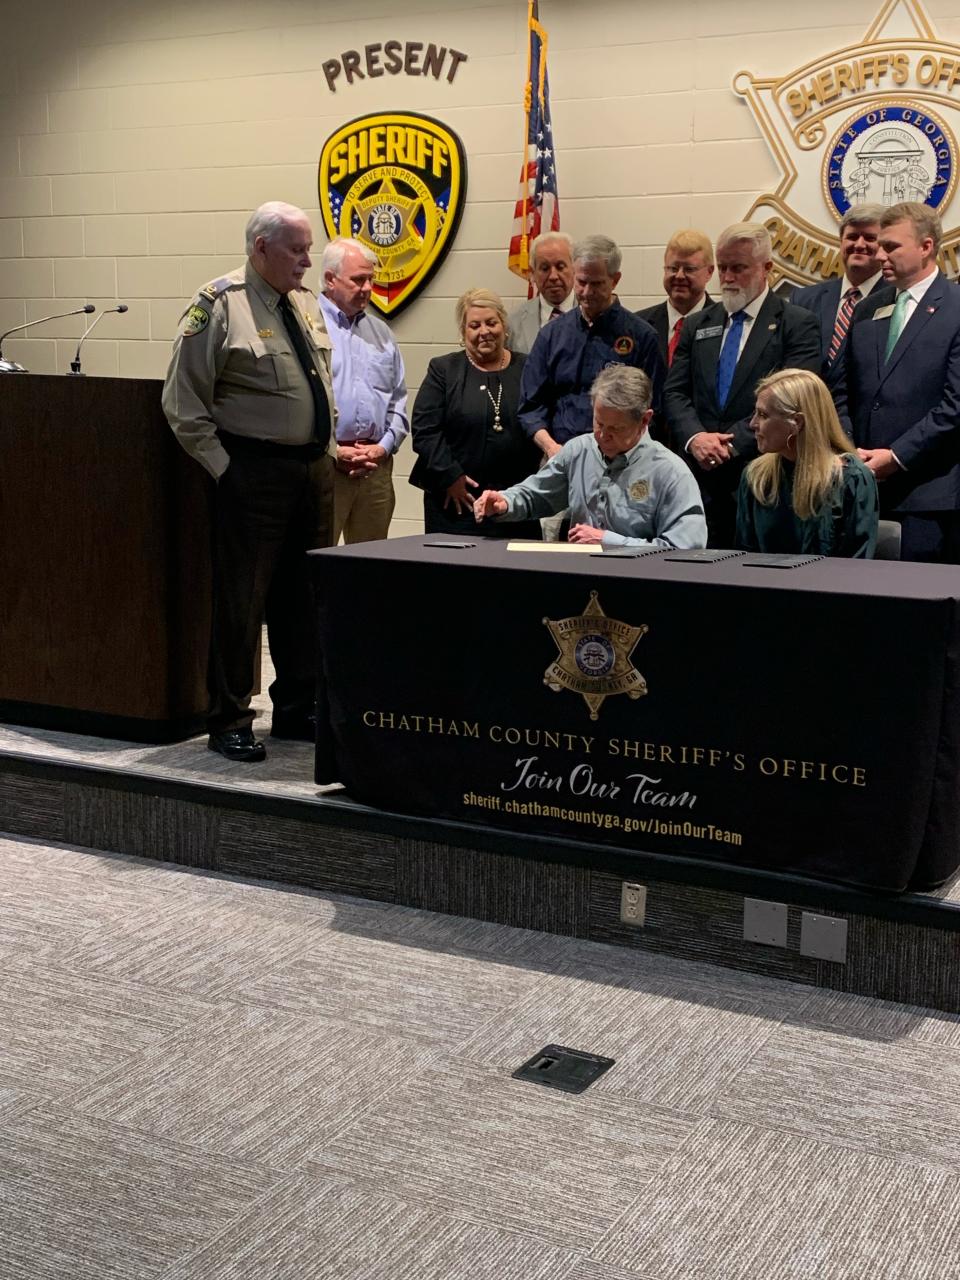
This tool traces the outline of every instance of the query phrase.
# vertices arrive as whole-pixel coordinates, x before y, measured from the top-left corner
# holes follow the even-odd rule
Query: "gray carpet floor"
[[[0,1277],[4,1280],[823,1280],[945,1280],[960,1275],[960,1019],[596,944],[27,841],[0,838]],[[510,1078],[517,1065],[550,1041],[614,1057],[617,1064],[584,1094],[572,1097]]]

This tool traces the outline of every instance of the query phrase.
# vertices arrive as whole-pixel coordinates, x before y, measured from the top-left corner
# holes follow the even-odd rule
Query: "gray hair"
[[[339,275],[347,252],[350,248],[357,251],[367,263],[375,267],[379,267],[379,260],[377,254],[368,246],[356,239],[340,237],[332,240],[325,246],[322,252],[320,264],[321,281],[328,271],[334,275]]]
[[[762,224],[746,222],[732,224],[722,231],[717,240],[717,255],[725,248],[735,243],[747,242],[751,244],[755,262],[768,261],[772,258],[772,243],[769,231]]]
[[[253,253],[256,239],[261,236],[268,241],[275,237],[290,222],[307,218],[305,212],[297,206],[280,201],[272,201],[261,205],[249,218],[245,231],[245,240],[246,252],[249,257]]]
[[[548,231],[540,234],[532,241],[529,250],[529,259],[531,266],[535,266],[538,247],[554,244],[562,244],[567,250],[573,262],[574,246],[573,238],[568,234],[560,231]]]
[[[875,203],[865,203],[849,207],[841,220],[838,231],[841,238],[846,227],[850,225],[859,226],[867,224],[879,224],[885,211],[885,206]]]
[[[639,423],[652,404],[652,383],[647,374],[639,368],[613,363],[604,367],[596,377],[590,390],[591,403],[594,407],[598,404],[615,411],[627,414]]]
[[[575,244],[573,250],[573,263],[603,261],[609,276],[615,275],[619,272],[622,260],[621,251],[613,240],[603,235],[594,235],[583,238]]]

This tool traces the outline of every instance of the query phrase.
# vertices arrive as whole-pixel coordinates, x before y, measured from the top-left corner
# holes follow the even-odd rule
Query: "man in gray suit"
[[[529,353],[541,328],[551,320],[570,310],[574,304],[573,287],[572,238],[564,232],[544,232],[534,240],[530,248],[531,277],[538,294],[514,310],[508,317],[508,331],[507,346],[514,352]]]

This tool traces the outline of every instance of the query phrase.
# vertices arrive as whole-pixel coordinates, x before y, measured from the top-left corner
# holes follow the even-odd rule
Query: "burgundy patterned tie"
[[[667,355],[667,360],[668,368],[672,365],[676,351],[680,338],[684,317],[680,316],[676,322],[672,331],[668,346]]]
[[[862,295],[859,289],[852,287],[845,294],[836,319],[835,327],[828,352],[827,361],[829,365],[833,365],[847,335],[853,312]]]

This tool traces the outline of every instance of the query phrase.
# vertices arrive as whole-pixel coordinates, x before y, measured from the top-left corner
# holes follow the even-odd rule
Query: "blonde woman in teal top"
[[[854,446],[842,430],[831,396],[821,378],[806,370],[786,369],[764,378],[757,386],[756,407],[750,426],[755,435],[760,456],[745,468],[738,491],[737,548],[753,551],[814,554],[853,558],[872,558],[877,545],[878,499],[875,477],[857,456]]]

